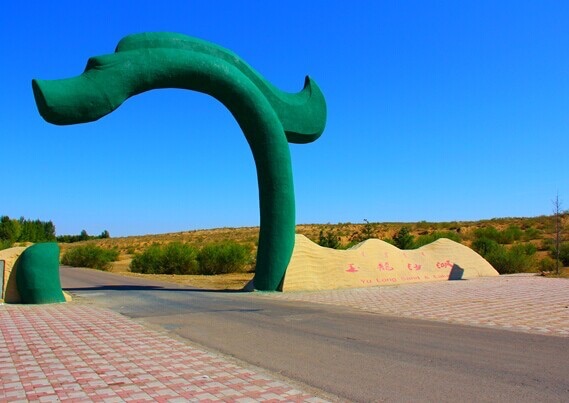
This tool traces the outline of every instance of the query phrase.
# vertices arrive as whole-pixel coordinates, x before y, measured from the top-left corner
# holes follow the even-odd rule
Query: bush
[[[119,251],[115,249],[104,249],[94,245],[86,245],[73,248],[67,251],[62,258],[61,262],[66,265],[77,267],[86,267],[101,270],[109,270],[111,262],[116,261],[119,255]]]
[[[492,226],[486,226],[488,227],[479,228],[474,231],[474,235],[475,239],[485,239],[492,240],[498,243],[499,243],[500,234],[498,230],[494,227]]]
[[[210,275],[230,273],[242,271],[251,260],[251,253],[248,247],[230,241],[220,243],[207,245],[202,248],[199,253],[197,259],[199,263],[199,274]]]
[[[364,223],[356,232],[352,233],[349,238],[349,242],[347,246],[349,248],[366,240],[376,237],[377,225],[371,223],[366,219],[364,219]],[[340,245],[337,246],[340,247]]]
[[[524,233],[518,226],[511,225],[506,229],[502,231],[498,231],[495,227],[489,226],[482,228],[477,229],[474,233],[476,239],[484,238],[489,239],[495,241],[500,244],[511,244],[521,239]]]
[[[556,260],[549,257],[544,257],[546,258],[541,259],[538,264],[539,270],[543,272],[552,272],[556,270]]]
[[[564,242],[560,244],[559,249],[559,259],[562,266],[569,266],[569,242]],[[554,242],[551,242],[551,249],[550,256],[554,259],[558,258],[557,257],[556,250]]]
[[[459,234],[455,232],[451,231],[436,231],[432,233],[424,235],[420,235],[414,243],[414,248],[418,248],[425,245],[429,244],[441,238],[447,238],[459,243],[461,242],[461,238]]]
[[[393,244],[400,249],[412,249],[414,244],[413,239],[413,235],[411,235],[408,227],[402,227],[393,237]]]
[[[197,249],[189,245],[178,242],[173,242],[166,245],[153,244],[141,254],[135,254],[130,266],[132,272],[151,274],[196,274],[198,268],[197,257],[198,253]]]
[[[542,239],[541,244],[541,245],[539,248],[540,251],[548,251],[552,252],[553,251],[555,247],[554,245],[554,241],[550,238],[549,238]]]
[[[562,243],[560,246],[560,260],[564,267],[565,266],[569,266],[569,243]]]
[[[528,241],[538,239],[540,239],[542,235],[542,231],[539,230],[531,227],[524,230],[523,236],[522,236],[524,240]]]
[[[7,249],[11,247],[12,246],[12,242],[9,240],[0,240],[0,250]]]
[[[484,237],[475,239],[472,244],[472,249],[484,257],[501,246],[495,240]]]
[[[494,268],[501,274],[509,274],[535,271],[535,246],[531,245],[521,245],[515,245],[509,249],[501,245],[498,245],[485,255],[483,255]]]
[[[505,230],[500,232],[500,238],[498,242],[502,244],[510,244],[516,241],[520,240],[523,234],[522,230],[517,226],[511,225]]]
[[[324,230],[320,230],[319,234],[318,245],[329,248],[337,249],[341,247],[340,238],[336,231],[328,229],[325,235]]]

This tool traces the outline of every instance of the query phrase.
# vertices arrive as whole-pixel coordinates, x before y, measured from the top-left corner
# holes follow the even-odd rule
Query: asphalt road
[[[294,303],[259,297],[256,293],[212,292],[90,270],[61,267],[62,285],[67,291],[128,316],[167,330],[200,345],[266,369],[336,396],[343,401],[442,401],[514,402],[537,401],[544,402],[569,401],[569,339],[376,315],[340,307],[318,304]]]

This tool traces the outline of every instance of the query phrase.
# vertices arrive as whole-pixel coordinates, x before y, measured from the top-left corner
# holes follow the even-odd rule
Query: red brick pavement
[[[181,402],[193,401],[208,402],[218,401],[247,402],[267,401],[314,402],[323,401],[267,374],[240,366],[226,359],[183,343],[156,331],[150,330],[127,318],[111,311],[79,303],[28,306],[22,305],[0,305],[0,401],[75,402],[93,401],[108,402],[134,401]]]
[[[569,280],[560,278],[546,278],[529,274],[523,274],[455,281],[436,282],[327,291],[311,292],[276,293],[265,296],[271,298],[346,306],[360,310],[388,315],[476,326],[499,328],[508,330],[565,337],[569,337]]]

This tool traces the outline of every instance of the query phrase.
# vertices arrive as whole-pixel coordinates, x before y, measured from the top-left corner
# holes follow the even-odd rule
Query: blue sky
[[[255,165],[244,137],[231,115],[218,101],[203,94],[179,90],[156,90],[131,98],[111,114],[93,123],[61,127],[45,123],[36,110],[31,87],[31,78],[56,79],[80,75],[89,57],[111,53],[120,39],[129,34],[150,31],[177,32],[204,39],[234,51],[276,86],[288,92],[299,92],[307,73],[319,84],[327,100],[328,120],[323,136],[312,144],[290,145],[295,183],[297,223],[420,221],[447,221],[550,214],[555,193],[569,202],[569,23],[569,3],[561,1],[150,1],[105,1],[7,2],[0,15],[2,54],[0,106],[0,158],[1,170],[0,215],[53,221],[59,234],[77,234],[83,229],[94,235],[106,229],[114,236],[172,232],[205,228],[252,226],[259,225],[258,196]]]

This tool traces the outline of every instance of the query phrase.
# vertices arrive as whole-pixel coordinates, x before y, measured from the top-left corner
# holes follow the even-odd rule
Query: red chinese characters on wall
[[[394,270],[394,268],[390,266],[389,262],[379,262],[377,266],[378,269],[382,271],[390,271]]]
[[[447,259],[446,261],[438,262],[436,263],[436,267],[439,269],[452,268],[454,264]]]

